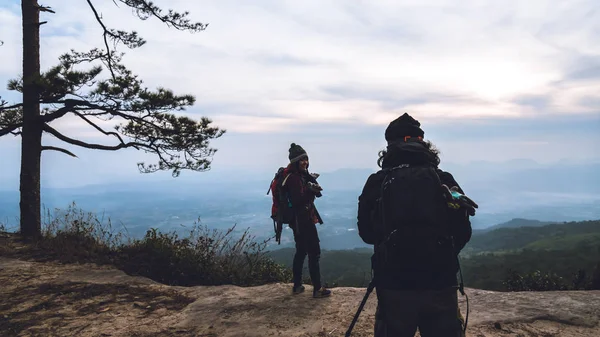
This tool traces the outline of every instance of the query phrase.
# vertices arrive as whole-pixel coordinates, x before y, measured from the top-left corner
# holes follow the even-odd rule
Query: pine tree
[[[138,163],[139,172],[146,173],[169,169],[175,177],[183,170],[204,171],[209,170],[216,149],[210,147],[210,141],[223,135],[225,130],[212,125],[212,121],[204,117],[197,120],[173,114],[195,104],[195,98],[190,95],[177,95],[165,88],[151,90],[143,86],[142,81],[122,64],[123,53],[117,51],[118,44],[135,49],[147,42],[134,31],[130,32],[110,28],[106,26],[91,0],[85,0],[90,10],[90,19],[95,21],[102,27],[104,47],[82,52],[72,50],[60,57],[57,65],[42,73],[40,69],[40,26],[47,22],[40,22],[40,12],[55,13],[50,7],[40,6],[36,0],[22,0],[23,62],[22,77],[9,81],[8,89],[22,93],[22,103],[10,104],[0,98],[0,136],[10,135],[21,136],[20,211],[20,233],[27,238],[38,238],[41,233],[40,192],[40,177],[41,155],[43,151],[57,151],[76,157],[74,153],[64,148],[43,145],[42,136],[48,134],[68,144],[88,149],[112,151],[129,148],[145,151],[156,155],[158,162],[154,164]],[[206,29],[207,24],[189,21],[187,12],[181,13],[170,9],[165,11],[147,0],[114,0],[132,9],[140,20],[153,18],[161,21],[169,27],[182,31],[199,32]],[[70,137],[51,126],[52,122],[69,115],[76,118],[112,140],[111,145],[90,143]],[[104,129],[98,124],[99,120],[119,122],[112,131]],[[108,74],[104,77],[100,76],[103,72]]]

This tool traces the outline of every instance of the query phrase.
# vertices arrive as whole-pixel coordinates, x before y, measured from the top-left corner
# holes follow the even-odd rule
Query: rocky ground
[[[145,278],[129,276],[111,267],[88,264],[59,264],[55,262],[33,262],[0,256],[0,330],[3,336],[212,336],[343,336],[366,289],[358,288],[335,288],[333,297],[323,299],[312,299],[309,292],[296,296],[290,295],[290,284],[277,284],[245,288],[233,286],[207,287],[203,286],[186,288],[162,285]],[[600,336],[600,291],[505,293],[468,289],[471,309],[468,336]],[[371,336],[376,302],[376,296],[371,296],[355,328],[353,336]]]
[[[74,336],[91,337],[194,336],[198,337],[269,336],[338,337],[343,336],[365,292],[365,288],[334,288],[332,298],[312,299],[310,290],[300,295],[291,295],[291,284],[274,284],[255,287],[215,286],[179,287],[163,285],[146,278],[129,276],[113,267],[86,263],[63,264],[53,261],[43,250],[30,250],[8,235],[0,235],[0,336]],[[545,336],[600,336],[600,291],[531,292],[509,293],[467,289],[470,302],[469,326],[466,336]],[[357,337],[371,336],[377,297],[372,293],[351,336]],[[467,309],[464,298],[460,296],[462,313]]]

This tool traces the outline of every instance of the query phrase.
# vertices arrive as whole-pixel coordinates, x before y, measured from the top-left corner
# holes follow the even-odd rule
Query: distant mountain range
[[[492,229],[488,229],[475,231],[466,251],[471,253],[473,252],[496,251],[511,250],[525,248],[552,248],[555,243],[568,237],[571,242],[572,246],[576,246],[575,239],[591,238],[600,235],[600,220],[594,220],[578,222],[550,223],[546,223],[532,220],[518,219],[514,219],[509,222],[497,225]]]
[[[497,226],[494,230],[476,231],[461,253],[461,265],[466,285],[470,287],[494,290],[506,290],[503,282],[511,270],[526,274],[539,270],[543,273],[550,272],[558,274],[568,284],[576,272],[585,269],[590,277],[593,271],[600,272],[600,220],[551,224],[544,225],[539,221],[523,219],[514,219]],[[325,281],[344,286],[366,286],[370,279],[372,247],[342,250],[323,249],[321,259],[321,272]],[[268,254],[279,263],[290,266],[293,259],[294,249],[290,248],[279,249],[273,246]]]
[[[557,222],[552,222],[535,220],[518,218],[515,218],[506,222],[491,226],[481,230],[482,231],[490,231],[501,228],[509,228],[530,227],[540,227],[552,224],[559,223]]]
[[[206,226],[223,229],[237,224],[237,228],[250,228],[257,237],[271,237],[273,230],[270,215],[271,195],[265,195],[275,170],[271,172],[208,172],[197,175],[153,181],[132,181],[72,188],[42,188],[42,202],[47,209],[66,208],[72,201],[85,210],[111,217],[112,222],[122,222],[133,235],[142,235],[151,226],[163,230],[185,230],[199,217]],[[474,162],[466,164],[443,164],[441,168],[450,171],[469,196],[480,204],[475,217],[471,218],[473,228],[491,230],[502,227],[539,226],[556,222],[600,219],[600,163],[568,163],[545,165],[528,160],[516,160],[504,163]],[[326,223],[318,228],[323,244],[327,249],[348,249],[365,246],[356,233],[356,217],[358,197],[367,179],[376,170],[356,168],[346,168],[322,173],[318,180],[324,188],[323,197],[316,200],[316,204]],[[18,213],[18,190],[0,191],[0,221],[14,223]],[[292,244],[291,234],[285,236],[281,246]]]

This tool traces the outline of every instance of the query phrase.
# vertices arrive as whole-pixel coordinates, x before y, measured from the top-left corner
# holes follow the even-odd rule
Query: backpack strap
[[[289,173],[285,176],[284,180],[283,180],[281,185],[282,187],[286,185],[284,184],[288,181],[287,180],[291,174]]]

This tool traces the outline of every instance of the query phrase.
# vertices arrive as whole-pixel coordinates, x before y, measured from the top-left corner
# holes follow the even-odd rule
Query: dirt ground
[[[51,261],[41,262],[27,261],[2,254],[0,249],[0,335],[5,337],[14,336],[95,336],[194,336],[198,337],[267,336],[339,337],[343,336],[365,292],[364,288],[334,288],[332,297],[324,299],[312,299],[309,291],[297,296],[290,295],[290,284],[276,284],[253,287],[220,286],[176,287],[159,284],[145,278],[129,276],[113,267],[90,264],[61,264]],[[600,291],[503,293],[467,288],[471,308],[467,336],[477,337],[490,336],[564,336],[568,337],[600,336]],[[356,337],[372,336],[376,297],[372,294],[352,334]],[[463,314],[466,303],[461,299]]]

